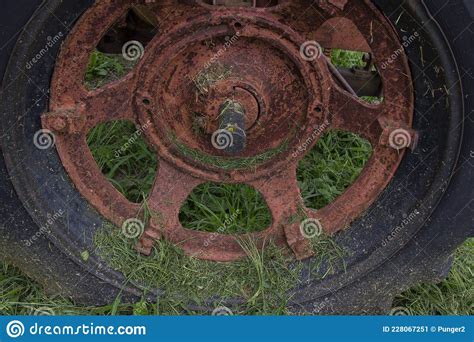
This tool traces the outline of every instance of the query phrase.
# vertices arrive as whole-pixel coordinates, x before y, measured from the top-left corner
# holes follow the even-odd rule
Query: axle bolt
[[[231,155],[240,153],[245,149],[246,143],[245,118],[245,111],[242,105],[238,102],[231,100],[227,100],[221,107],[219,116],[220,122],[219,128],[212,136],[212,143],[213,147],[226,153]]]

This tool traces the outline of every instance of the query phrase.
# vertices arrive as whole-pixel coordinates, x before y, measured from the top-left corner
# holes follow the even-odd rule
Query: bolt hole
[[[144,103],[142,104],[148,105],[152,104],[151,103],[150,99],[146,98],[144,98],[142,102]]]
[[[237,30],[241,30],[243,28],[243,24],[239,22],[236,22],[235,24],[234,22],[234,26]]]
[[[315,112],[318,113],[322,113],[323,111],[323,110],[322,106],[316,106],[314,109]]]

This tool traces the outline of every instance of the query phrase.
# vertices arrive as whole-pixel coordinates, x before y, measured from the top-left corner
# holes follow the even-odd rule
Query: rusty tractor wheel
[[[453,249],[471,234],[473,191],[462,184],[473,175],[474,126],[472,97],[473,85],[472,31],[464,29],[472,24],[473,6],[466,1],[454,0],[445,5],[438,1],[352,0],[246,1],[166,0],[146,1],[86,0],[71,2],[48,0],[40,4],[22,31],[12,52],[5,48],[2,57],[11,59],[4,73],[1,103],[2,170],[2,255],[48,287],[79,302],[98,304],[110,301],[122,290],[125,300],[137,300],[144,290],[106,263],[94,248],[94,235],[106,221],[120,226],[141,214],[141,205],[130,202],[104,178],[86,143],[87,132],[100,123],[125,119],[147,129],[142,132],[160,162],[147,204],[159,217],[150,218],[135,249],[148,256],[159,239],[179,246],[188,256],[213,262],[234,262],[247,255],[235,236],[184,229],[179,220],[179,208],[193,189],[205,182],[251,185],[264,196],[272,215],[272,224],[264,231],[246,235],[260,247],[270,239],[302,264],[301,280],[291,292],[289,307],[296,312],[355,313],[384,313],[397,293],[416,282],[438,280],[446,274]],[[324,133],[332,129],[354,132],[370,141],[374,152],[358,179],[332,203],[317,211],[305,207],[296,178],[296,169],[307,148],[314,146]],[[347,251],[346,267],[323,279],[312,279],[308,266],[317,253],[297,217],[313,222]],[[96,48],[139,61],[127,76],[95,91],[84,86],[84,74],[91,53]],[[346,69],[333,65],[328,55],[335,49],[358,51],[364,55],[364,69]],[[199,133],[192,117],[199,112]],[[378,97],[378,101],[366,102],[364,96]],[[154,29],[146,31],[144,21]],[[239,302],[233,297],[229,306]]]

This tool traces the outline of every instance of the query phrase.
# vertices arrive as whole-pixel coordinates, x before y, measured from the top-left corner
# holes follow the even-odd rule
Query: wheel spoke
[[[272,8],[269,12],[272,16],[277,17],[279,21],[287,25],[293,29],[308,40],[313,40],[319,43],[323,48],[330,49],[338,48],[339,49],[355,51],[370,52],[371,50],[366,40],[357,27],[350,19],[344,17],[342,11],[337,8],[332,9],[324,6],[319,6],[316,2],[300,1],[285,1],[284,5],[278,7]],[[289,15],[289,13],[300,13],[297,15]]]
[[[369,207],[385,187],[398,167],[404,148],[396,134],[404,133],[412,149],[416,144],[416,133],[412,128],[413,97],[410,74],[406,57],[386,61],[387,52],[400,50],[398,38],[389,25],[383,25],[384,17],[367,15],[376,10],[369,1],[259,1],[221,0],[213,2],[168,0],[140,2],[136,9],[127,0],[115,6],[113,0],[104,0],[83,17],[63,46],[52,82],[50,109],[42,117],[43,126],[56,133],[58,150],[71,178],[83,195],[105,216],[117,224],[140,213],[140,207],[130,203],[105,180],[87,146],[85,137],[90,129],[101,123],[118,120],[128,120],[151,128],[136,134],[144,134],[161,161],[145,211],[149,223],[136,248],[144,254],[150,254],[157,239],[163,239],[182,248],[189,255],[216,261],[231,261],[246,256],[237,236],[184,229],[179,220],[180,208],[193,189],[205,181],[249,184],[260,191],[272,212],[273,224],[263,232],[244,234],[262,247],[267,240],[290,248],[299,260],[314,255],[310,239],[301,225],[313,217],[328,234],[342,229]],[[324,133],[331,128],[352,132],[370,141],[375,153],[356,183],[326,208],[313,212],[305,207],[296,178],[296,164]],[[144,40],[134,37],[146,47],[136,68],[125,77],[96,90],[88,91],[84,85],[84,75],[91,53],[104,36],[126,13],[130,23],[136,15],[155,26],[149,34],[142,30]],[[371,80],[372,67],[364,69],[369,73],[355,87],[346,79],[352,75],[340,71],[329,62],[320,47],[370,52],[374,59],[379,77],[368,87],[364,87],[365,80]],[[245,147],[233,150],[221,150],[212,139],[221,126],[245,134]],[[248,116],[248,123],[220,122],[238,120],[219,116],[220,108],[231,99],[238,102]],[[384,100],[378,105],[365,103],[356,94],[378,94],[382,85]],[[116,51],[123,47],[120,39]]]
[[[152,210],[158,211],[164,214],[169,212],[173,214],[178,214],[181,205],[192,190],[197,186],[202,183],[202,181],[172,166],[168,163],[160,159],[157,175],[153,185],[149,200],[149,205]],[[177,215],[168,215],[171,216],[176,216],[172,219],[176,221]]]
[[[69,133],[82,133],[86,134],[89,129],[102,122],[124,119],[134,121],[131,105],[134,86],[133,72],[122,79],[96,90],[88,91],[85,86],[84,80],[91,54],[107,31],[117,20],[127,12],[129,5],[125,1],[115,5],[112,0],[105,0],[94,5],[89,11],[90,15],[85,15],[81,18],[64,43],[61,49],[61,53],[53,76],[51,92],[51,103],[50,112],[45,114],[43,118],[43,124],[54,132]],[[87,28],[87,39],[82,38],[82,33]]]
[[[352,51],[371,52],[371,50],[366,40],[352,21],[346,18],[338,17],[331,18],[324,22],[314,33],[311,37],[320,44],[323,48],[330,49],[339,49]]]
[[[163,238],[183,249],[187,255],[198,258],[224,262],[231,261],[244,257],[245,253],[241,247],[236,236],[190,230],[183,228],[179,220],[179,213],[182,205],[191,191],[204,181],[188,174],[161,160],[156,179],[149,200],[149,205],[151,218],[148,226],[136,247],[139,252],[146,255],[151,253],[155,240]],[[255,235],[256,240],[262,240],[263,232]]]
[[[164,233],[170,240],[179,239],[179,232],[183,229],[179,221],[179,212],[182,204],[186,199],[190,192],[197,186],[202,183],[202,181],[172,166],[164,160],[160,160],[156,177],[148,201],[148,206],[151,212],[151,219],[150,224],[140,242],[138,249],[144,254],[150,254],[153,243],[155,239],[160,239]]]
[[[60,57],[56,65],[52,82],[55,86],[51,90],[51,97],[52,103],[58,104],[62,107],[71,107],[71,100],[74,104],[87,93],[84,84],[84,77],[89,61],[91,54],[97,46],[101,38],[105,35],[107,31],[121,16],[125,14],[129,6],[126,2],[122,1],[119,5],[112,0],[106,0],[98,2],[89,10],[87,14],[81,17],[62,46]],[[87,39],[84,39],[82,33],[87,29]]]
[[[302,234],[300,228],[301,221],[304,219],[305,213],[304,205],[296,179],[296,165],[294,165],[286,171],[280,174],[271,176],[257,180],[251,183],[254,187],[260,191],[272,213],[273,224],[271,229],[276,232],[280,232],[281,235],[276,235],[276,239],[283,239],[288,244],[295,254],[298,259],[304,259],[314,255],[309,242]]]
[[[117,82],[104,87],[96,91],[89,93],[83,101],[85,108],[85,114],[87,118],[86,130],[91,128],[100,123],[118,120],[128,120],[134,122],[136,121],[135,115],[132,108],[133,96],[132,89],[134,89],[134,79],[130,76],[123,79]]]
[[[43,126],[48,129],[57,133],[76,134],[80,133],[85,134],[92,128],[101,123],[119,120],[128,120],[136,123],[136,116],[132,109],[133,95],[131,89],[133,89],[133,78],[130,76],[124,79],[94,91],[82,94],[80,99],[72,105],[67,107],[52,107],[52,111],[42,115]]]
[[[368,140],[373,146],[377,145],[382,129],[378,120],[385,115],[384,111],[385,105],[373,105],[366,103],[357,97],[341,89],[338,85],[333,84],[331,88],[329,111],[332,116],[332,128],[355,133]]]
[[[380,194],[380,189],[384,189],[391,180],[404,154],[393,149],[381,146],[377,146],[373,153],[372,157],[365,166],[364,169],[356,181],[341,195],[325,207],[317,211],[313,210],[309,210],[309,217],[317,219],[321,222],[322,228],[327,234],[332,234],[348,226],[363,213],[368,210]]]
[[[83,135],[60,135],[56,137],[58,151],[61,157],[63,164],[70,176],[76,179],[75,185],[77,188],[89,202],[94,204],[97,210],[115,224],[119,226],[122,225],[123,221],[137,215],[139,211],[139,205],[129,201],[107,180],[98,167]]]

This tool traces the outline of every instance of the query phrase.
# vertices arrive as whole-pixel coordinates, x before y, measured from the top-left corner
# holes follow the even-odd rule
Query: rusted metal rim
[[[414,104],[412,82],[407,60],[399,39],[386,19],[368,0],[323,1],[311,6],[308,1],[280,1],[278,5],[266,9],[206,5],[199,1],[159,1],[147,4],[159,24],[159,32],[148,45],[139,64],[128,76],[98,90],[86,91],[83,80],[89,56],[107,30],[133,5],[143,2],[106,0],[97,3],[80,19],[62,47],[52,82],[50,111],[42,116],[42,125],[56,133],[56,146],[64,166],[78,190],[103,216],[120,226],[128,219],[139,214],[139,205],[128,202],[102,175],[86,144],[86,133],[99,123],[122,119],[151,127],[144,134],[159,156],[159,169],[147,204],[160,218],[150,220],[137,249],[149,254],[156,239],[164,238],[182,247],[187,254],[208,260],[231,261],[245,255],[234,236],[192,231],[182,228],[178,216],[181,204],[195,187],[208,180],[226,183],[246,183],[259,190],[267,202],[273,217],[272,225],[265,231],[248,235],[260,242],[269,238],[284,246],[289,246],[299,260],[311,256],[313,252],[296,219],[302,216],[315,219],[327,233],[334,233],[346,227],[372,204],[387,185],[397,169],[407,147],[413,147],[415,134],[411,129]],[[296,165],[304,156],[300,147],[305,144],[308,151],[328,129],[340,129],[356,133],[368,139],[374,148],[374,153],[358,180],[343,195],[318,212],[305,208],[296,180]],[[377,105],[369,105],[341,87],[331,73],[327,60],[318,49],[318,40],[324,48],[338,48],[371,52],[383,82],[384,101]],[[246,108],[248,126],[246,148],[233,158],[261,160],[250,168],[227,169],[206,163],[195,157],[196,153],[214,158],[230,158],[212,144],[211,132],[218,128],[219,106],[231,96]],[[203,90],[195,80],[215,66],[224,72]],[[192,118],[197,110],[208,122],[200,135],[194,131]],[[202,43],[211,39],[216,43],[211,47]],[[396,52],[398,58],[390,58]]]

